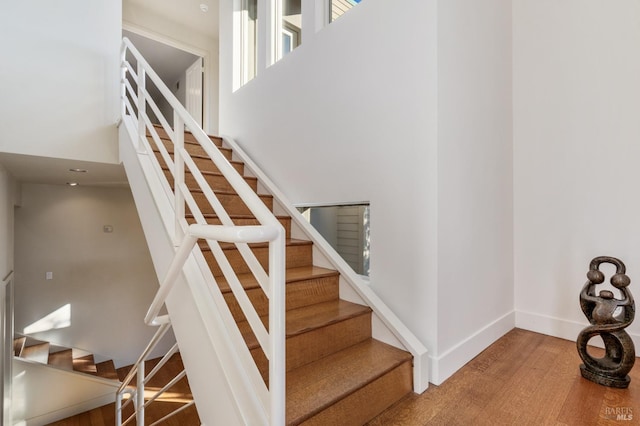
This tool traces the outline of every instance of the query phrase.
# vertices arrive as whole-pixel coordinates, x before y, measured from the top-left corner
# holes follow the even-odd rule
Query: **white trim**
[[[586,321],[580,322],[545,315],[521,311],[516,311],[516,327],[535,332],[576,342],[577,335],[590,324]],[[640,347],[640,335],[636,333],[629,333],[636,347]],[[596,339],[588,343],[602,347],[601,343]]]
[[[203,87],[203,120],[202,127],[205,132],[211,133],[211,127],[210,116],[211,108],[210,104],[211,100],[209,85],[212,77],[211,52],[199,48],[137,25],[123,20],[122,25],[122,29],[150,39],[166,45],[192,54],[197,56],[202,57],[204,70]]]
[[[437,357],[431,357],[431,382],[438,386],[481,352],[508,332],[514,328],[516,320],[516,315],[515,311],[511,311],[495,320],[460,342]]]

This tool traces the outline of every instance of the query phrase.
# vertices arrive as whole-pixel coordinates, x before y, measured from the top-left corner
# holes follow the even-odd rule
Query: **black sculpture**
[[[630,382],[628,374],[635,362],[635,348],[632,340],[624,329],[630,325],[634,319],[635,313],[635,306],[633,298],[628,288],[630,281],[629,277],[625,274],[626,268],[623,262],[617,258],[603,256],[594,258],[591,262],[587,276],[588,280],[580,293],[580,305],[591,325],[582,330],[577,339],[577,349],[584,363],[580,367],[582,376],[587,379],[606,386],[620,388],[627,388]],[[616,273],[610,278],[610,283],[621,292],[622,300],[614,298],[613,292],[604,289],[596,296],[595,286],[604,282],[605,276],[598,268],[604,263],[616,265]],[[605,344],[605,357],[596,359],[587,353],[587,342],[596,335],[600,335]]]

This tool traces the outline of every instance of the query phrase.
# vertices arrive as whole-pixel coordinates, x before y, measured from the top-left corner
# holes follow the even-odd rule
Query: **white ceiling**
[[[181,24],[201,33],[213,38],[218,39],[219,28],[218,25],[218,0],[124,0],[124,2],[149,10],[167,19]],[[209,9],[206,13],[201,11],[200,4],[206,5]]]
[[[132,43],[167,86],[173,91],[175,91],[174,83],[185,73],[183,72],[196,61],[197,56],[185,51],[158,42],[126,30],[123,30],[123,36],[127,37]],[[131,57],[127,58],[135,68],[135,63]]]
[[[29,183],[65,184],[69,182],[76,182],[84,186],[129,186],[123,166],[119,164],[111,164],[43,157],[5,153],[0,153],[0,162],[17,181]],[[68,169],[83,169],[88,171],[83,173],[73,172]]]

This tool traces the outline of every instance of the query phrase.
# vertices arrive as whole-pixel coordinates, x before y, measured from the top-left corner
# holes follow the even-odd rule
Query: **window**
[[[251,80],[257,75],[257,51],[258,15],[257,0],[238,0],[234,18],[234,67],[237,71],[233,89],[237,89]]]
[[[359,204],[355,205],[339,205],[304,207],[298,208],[311,224],[352,268],[355,272],[361,275],[369,276],[370,266],[370,224],[369,220],[370,208],[368,204]]]
[[[302,17],[301,0],[282,0],[282,18],[281,41],[281,51],[283,56],[290,52],[301,44],[302,22]]]
[[[330,23],[341,16],[348,11],[362,0],[330,0]]]

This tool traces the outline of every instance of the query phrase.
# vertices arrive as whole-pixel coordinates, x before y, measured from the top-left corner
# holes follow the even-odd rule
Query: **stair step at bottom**
[[[410,354],[375,340],[371,339],[294,370],[287,374],[287,425],[329,425],[338,424],[342,426],[361,425],[372,419],[402,397],[412,391],[412,359]]]
[[[286,294],[285,298],[287,311],[319,303],[339,300],[339,273],[334,270],[312,266],[286,269],[285,286]],[[238,278],[259,316],[268,315],[269,300],[255,278],[252,274],[239,274]],[[236,321],[242,321],[244,317],[242,311],[224,276],[215,278]]]
[[[48,364],[49,352],[49,348],[50,344],[47,342],[43,342],[45,343],[40,343],[29,346],[26,346],[23,348],[21,357],[44,364]]]
[[[96,373],[98,376],[106,379],[119,381],[118,375],[115,366],[114,362],[112,360],[109,360],[94,364],[96,367]]]
[[[73,359],[73,370],[80,372],[89,374],[96,375],[97,373],[94,357],[93,355],[88,355]]]
[[[19,357],[22,356],[22,352],[24,348],[26,340],[26,337],[22,336],[24,337],[15,338],[13,343],[14,355]]]
[[[72,349],[63,349],[49,354],[49,364],[61,368],[68,370],[73,370],[73,360]]]
[[[322,358],[333,353],[363,341],[371,337],[371,308],[342,300],[323,303],[320,303],[306,307],[288,311],[286,317],[286,367],[287,371],[294,369]],[[242,322],[238,325],[257,365],[265,380],[268,374],[268,361],[247,322]],[[269,317],[262,317],[263,323],[267,321]]]
[[[230,217],[234,225],[243,226],[260,225],[260,222],[254,217],[250,215],[235,215]],[[285,229],[285,237],[290,240],[291,237],[291,217],[287,216],[277,216],[278,220]],[[203,215],[207,224],[218,225],[222,224],[221,220],[214,214]],[[192,214],[187,213],[186,217],[188,224],[193,224],[197,223]]]

